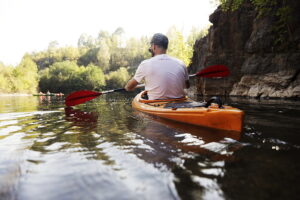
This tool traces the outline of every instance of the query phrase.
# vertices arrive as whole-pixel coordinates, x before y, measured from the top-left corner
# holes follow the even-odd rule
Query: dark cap
[[[165,49],[169,48],[168,47],[168,40],[167,36],[164,35],[160,33],[155,33],[157,34],[154,34],[152,38],[150,43],[153,44],[157,45],[164,48]]]

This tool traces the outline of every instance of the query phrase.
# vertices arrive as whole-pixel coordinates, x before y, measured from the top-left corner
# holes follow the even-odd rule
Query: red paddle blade
[[[82,91],[77,91],[72,93],[66,97],[65,102],[66,106],[74,106],[85,102],[93,99],[97,97],[103,93],[101,93],[92,91],[84,90],[80,90]]]
[[[210,78],[225,77],[229,75],[230,71],[229,70],[226,66],[222,65],[214,65],[207,67],[202,70],[196,74],[196,76],[200,76],[203,77]]]

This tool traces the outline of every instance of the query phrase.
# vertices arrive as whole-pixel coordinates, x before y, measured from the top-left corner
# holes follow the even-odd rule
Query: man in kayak
[[[180,60],[172,57],[166,54],[168,46],[168,38],[164,35],[159,33],[155,33],[150,42],[151,46],[149,50],[152,55],[152,58],[145,60],[139,65],[135,74],[133,78],[129,81],[125,87],[126,91],[133,91],[140,82],[145,81],[145,88],[148,92],[148,96],[149,100],[160,99],[181,98],[185,96],[184,89],[190,86],[189,80],[189,76],[185,64]]]

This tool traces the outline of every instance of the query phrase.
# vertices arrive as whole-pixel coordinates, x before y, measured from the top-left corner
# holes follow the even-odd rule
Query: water
[[[65,109],[63,99],[54,97],[41,99],[37,97],[0,97],[0,199],[38,200],[99,199],[223,199],[297,199],[300,186],[300,131],[300,101],[228,99],[229,104],[245,110],[246,116],[243,134],[212,130],[180,124],[139,113],[131,108],[131,100],[134,95],[110,94],[71,109]]]

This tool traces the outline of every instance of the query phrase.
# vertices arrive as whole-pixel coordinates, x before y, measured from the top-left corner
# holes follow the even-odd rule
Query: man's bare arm
[[[129,80],[125,87],[125,90],[128,91],[133,91],[136,87],[138,84],[138,82],[134,79],[130,79],[132,80]]]

